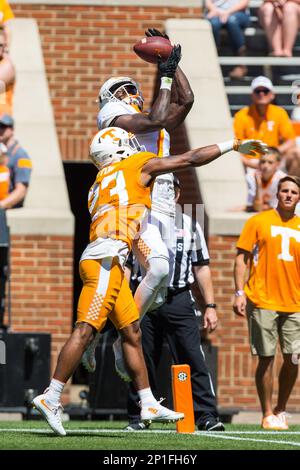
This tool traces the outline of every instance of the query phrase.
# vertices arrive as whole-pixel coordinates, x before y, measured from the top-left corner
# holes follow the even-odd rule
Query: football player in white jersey
[[[165,62],[158,61],[158,68],[161,78],[161,86],[157,97],[149,113],[143,112],[143,96],[137,83],[131,77],[112,77],[103,84],[99,92],[99,103],[100,109],[97,121],[99,130],[111,126],[117,126],[135,134],[142,145],[149,151],[163,157],[170,156],[170,137],[168,132],[179,126],[184,120],[193,105],[194,98],[192,90],[186,76],[178,66],[181,56],[181,46],[174,46],[169,59]],[[143,279],[136,292],[134,298],[140,314],[140,319],[149,309],[154,308],[163,303],[167,289],[169,270],[169,251],[175,251],[175,230],[174,226],[175,210],[175,195],[173,181],[173,173],[157,176],[154,183],[152,193],[152,209],[133,248],[135,256],[143,270]],[[128,377],[124,369],[120,342],[118,339],[114,345],[117,372],[124,380]],[[92,344],[83,358],[83,363],[88,370],[94,370],[95,366],[93,346]],[[146,36],[161,36],[168,37],[155,29],[150,29],[146,32]]]

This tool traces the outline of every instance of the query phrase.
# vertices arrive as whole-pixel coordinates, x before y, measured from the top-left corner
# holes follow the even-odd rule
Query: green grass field
[[[0,450],[7,450],[130,450],[244,450],[300,450],[300,426],[290,426],[290,431],[280,432],[273,431],[266,432],[261,430],[259,426],[251,425],[226,425],[226,432],[220,433],[195,432],[194,434],[176,434],[175,425],[152,425],[150,430],[135,432],[122,431],[126,422],[88,421],[71,421],[65,423],[66,437],[56,437],[44,421],[25,421],[21,422],[0,422]]]

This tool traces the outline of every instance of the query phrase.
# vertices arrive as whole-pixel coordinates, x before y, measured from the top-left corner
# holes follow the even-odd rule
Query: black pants
[[[146,314],[141,323],[143,351],[148,371],[151,389],[155,392],[156,388],[156,371],[161,355],[164,337],[167,339],[174,364],[189,364],[191,368],[191,377],[195,419],[197,425],[204,424],[209,417],[218,417],[216,401],[210,377],[202,350],[199,329],[194,310],[194,304],[189,290],[185,291],[169,297],[166,303],[159,308],[156,312]],[[138,406],[138,396],[132,384],[129,389],[127,408],[129,421],[139,421],[140,415],[140,409]]]

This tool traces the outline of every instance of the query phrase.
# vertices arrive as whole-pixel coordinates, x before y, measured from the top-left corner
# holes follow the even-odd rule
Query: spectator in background
[[[248,6],[249,0],[206,0],[206,4],[207,12],[206,17],[211,23],[216,44],[218,48],[220,40],[220,31],[222,27],[227,29],[231,45],[234,51],[235,55],[242,56],[246,55],[245,39],[243,30],[250,24],[250,15],[247,8]],[[230,77],[236,79],[244,77],[248,71],[245,65],[238,65],[229,73]]]
[[[12,10],[7,0],[0,0],[0,25],[3,29],[4,35],[4,40],[6,52],[7,52],[10,44],[11,34],[10,26],[11,22],[11,21],[14,17],[13,11]]]
[[[297,378],[300,348],[300,218],[295,215],[295,208],[300,199],[300,178],[286,176],[279,181],[277,197],[278,201],[277,208],[263,212],[252,217],[247,221],[238,241],[234,273],[236,291],[235,295],[234,310],[237,315],[248,318],[249,336],[252,355],[258,355],[258,364],[255,377],[257,390],[263,414],[262,427],[268,430],[287,430],[288,426],[285,412],[287,403]],[[273,367],[279,338],[283,357],[283,363],[279,375],[279,389],[276,407],[272,407],[273,377]],[[251,268],[249,278],[245,284],[245,279],[249,260]]]
[[[295,103],[295,105],[292,111],[291,116],[291,120],[295,122],[300,122],[300,91],[296,96],[296,104],[293,100],[293,103]]]
[[[265,0],[259,9],[259,19],[265,31],[271,52],[270,55],[277,56],[292,57],[292,51],[297,35],[299,27],[300,9],[300,0]]]
[[[27,192],[30,179],[32,165],[30,158],[24,149],[19,144],[14,135],[14,121],[12,117],[6,114],[0,115],[0,143],[5,144],[7,148],[7,153],[8,159],[7,163],[10,173],[10,183],[9,194],[4,199],[0,200],[0,208],[6,209],[22,207]]]
[[[286,170],[289,174],[298,174],[300,167],[300,153],[295,142],[295,132],[291,121],[286,111],[282,108],[271,103],[275,96],[273,90],[273,84],[267,77],[259,76],[254,79],[251,84],[252,94],[252,104],[242,109],[235,114],[234,119],[234,127],[235,137],[239,139],[260,139],[269,146],[277,148],[282,155],[282,169]],[[243,155],[242,160],[246,170],[250,168],[258,168],[259,156]]]
[[[9,192],[10,178],[10,173],[7,163],[8,165],[7,149],[5,145],[1,143],[0,148],[0,201],[4,199],[8,196]]]
[[[253,173],[247,173],[246,178],[248,188],[247,211],[256,211],[258,212],[276,207],[278,202],[277,197],[278,181],[286,175],[283,171],[279,169],[281,158],[280,152],[274,147],[269,147],[269,152],[265,154],[260,158],[257,170]]]
[[[15,69],[11,59],[9,55],[5,50],[5,36],[3,30],[0,30],[0,114],[6,113],[13,116],[13,96],[15,81]]]

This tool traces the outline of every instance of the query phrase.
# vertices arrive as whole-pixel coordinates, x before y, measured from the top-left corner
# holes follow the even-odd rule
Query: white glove
[[[241,153],[251,155],[255,157],[257,153],[259,154],[263,154],[268,152],[268,147],[265,143],[260,140],[251,139],[247,140],[242,140],[236,139],[234,142],[234,147],[233,145],[234,150],[235,150]]]

